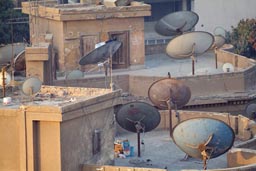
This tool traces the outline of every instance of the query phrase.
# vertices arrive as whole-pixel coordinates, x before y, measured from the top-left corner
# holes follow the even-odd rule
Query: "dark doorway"
[[[129,59],[129,31],[119,31],[117,32],[109,32],[109,36],[111,40],[112,39],[122,42],[122,44],[121,46],[115,54],[113,55],[112,60],[112,65],[113,69],[121,69],[128,68],[129,64],[130,66]]]

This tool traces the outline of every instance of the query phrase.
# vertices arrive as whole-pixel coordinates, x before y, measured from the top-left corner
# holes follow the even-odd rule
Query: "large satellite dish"
[[[207,32],[201,31],[193,31],[195,32],[191,32],[185,33],[176,37],[169,42],[166,49],[166,52],[170,57],[178,59],[186,58],[191,57],[192,59],[192,75],[194,75],[194,70],[195,57],[204,53],[209,49],[210,49],[214,42],[214,38],[213,35]]]
[[[250,119],[255,120],[256,118],[256,102],[254,102],[256,101],[252,102],[246,105],[245,110],[245,116]]]
[[[103,62],[107,60],[114,55],[114,53],[118,50],[121,45],[121,42],[119,41],[110,41],[95,49],[88,54],[82,57],[79,62],[80,65],[95,64],[97,64],[99,62]]]
[[[161,35],[167,36],[171,36],[175,35],[180,34],[193,28],[197,23],[199,19],[199,17],[195,12],[189,11],[179,11],[177,12],[171,13],[167,15],[162,18],[156,23],[155,28],[156,32],[160,34]]]
[[[177,36],[170,41],[167,46],[166,51],[169,56],[176,59],[192,57],[190,56],[193,55],[193,54],[197,56],[202,54],[206,52],[213,44],[214,43],[214,39],[213,35],[207,32],[201,31],[193,31],[195,32],[191,32],[185,33],[182,35]]]
[[[234,130],[233,132],[232,128],[222,121],[214,119],[206,118],[195,118],[184,121],[180,123],[174,127],[173,132],[173,139],[176,145],[183,151],[190,156],[196,158],[204,160],[204,169],[206,169],[206,161],[209,159],[215,158],[223,154],[229,150],[233,145],[235,137]]]
[[[160,115],[158,110],[149,104],[148,103],[135,101],[136,102],[131,102],[124,105],[119,109],[116,115],[116,120],[117,122],[122,128],[131,132],[137,133],[138,137],[138,157],[140,157],[140,133],[144,132],[148,132],[152,130],[157,127],[161,120]]]
[[[25,44],[23,43],[16,43],[12,44],[9,44],[2,47],[0,47],[0,64],[5,64],[11,62],[12,59],[14,54],[18,54],[19,53],[25,49]]]
[[[188,87],[180,81],[170,78],[166,78],[157,81],[152,84],[149,88],[148,92],[148,96],[151,102],[159,108],[162,109],[168,109],[169,111],[169,122],[170,136],[172,136],[172,109],[175,109],[177,119],[179,120],[177,109],[180,108],[186,104],[187,104],[190,99],[191,95],[191,92],[189,87]]]
[[[36,77],[31,77],[27,79],[23,82],[22,87],[21,89],[24,95],[31,96],[35,94],[40,91],[42,83],[40,79]]]
[[[180,108],[187,104],[190,99],[191,95],[191,93],[190,88],[180,81],[176,79],[170,78],[166,78],[158,80],[151,84],[148,91],[148,96],[151,102],[159,108],[164,110],[168,109],[168,101],[171,100],[173,104],[177,105],[177,108]]]

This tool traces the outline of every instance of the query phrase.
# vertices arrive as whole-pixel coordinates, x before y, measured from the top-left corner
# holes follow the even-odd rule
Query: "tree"
[[[0,0],[0,44],[8,44],[14,42],[22,42],[23,40],[24,39],[29,40],[29,27],[28,23],[24,23],[24,19],[26,19],[27,21],[28,16],[24,14],[21,13],[21,11],[17,10],[14,9],[14,5],[12,1],[13,0]],[[23,21],[21,22],[16,22],[18,21]]]
[[[256,58],[256,19],[243,19],[238,23],[237,27],[232,27],[232,31],[229,34],[229,41],[233,46],[234,44],[235,52],[235,53],[246,56],[250,58]]]

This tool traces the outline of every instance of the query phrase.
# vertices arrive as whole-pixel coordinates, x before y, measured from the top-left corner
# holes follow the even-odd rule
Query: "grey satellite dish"
[[[219,26],[217,28],[216,26],[213,32],[214,35],[217,36],[221,36],[225,38],[226,38],[227,32],[225,29]]]
[[[82,57],[79,62],[80,65],[95,64],[97,64],[99,62],[103,62],[107,60],[114,55],[116,51],[120,48],[121,44],[121,42],[119,41],[110,41],[105,44],[95,49],[88,54]]]
[[[186,120],[180,123],[174,127],[173,132],[173,139],[176,145],[183,151],[190,156],[196,158],[200,159],[204,161],[204,169],[207,169],[206,165],[206,161],[210,159],[215,158],[223,154],[229,150],[233,145],[235,137],[234,132],[231,127],[224,122],[219,120],[208,118],[194,118],[192,119]]]
[[[40,91],[42,83],[40,79],[36,77],[31,77],[27,79],[23,82],[22,87],[21,89],[24,95],[31,96],[35,94]]]
[[[212,47],[214,49],[215,55],[215,64],[217,69],[218,67],[218,60],[217,53],[217,49],[221,48],[225,43],[226,41],[225,37],[224,37],[221,35],[214,35],[214,43]]]
[[[135,101],[136,102],[131,102],[124,105],[119,109],[116,115],[116,120],[117,122],[122,128],[131,132],[137,133],[138,141],[138,157],[140,157],[140,133],[144,132],[148,132],[152,130],[158,126],[161,120],[159,111],[155,108],[149,104],[147,103]]]
[[[201,31],[196,31],[194,32],[189,32],[185,33],[182,35],[177,36],[171,40],[168,44],[166,48],[166,53],[171,57],[177,59],[179,59],[191,57],[192,59],[192,73],[194,76],[194,67],[195,57],[204,53],[212,46],[214,42],[214,38],[213,35],[207,32]]]
[[[226,72],[234,72],[234,66],[230,63],[224,63],[222,67],[223,71]]]
[[[199,19],[199,17],[195,12],[189,11],[180,11],[172,13],[171,13],[167,15],[162,18],[156,23],[155,28],[156,32],[160,34],[161,35],[167,36],[171,36],[183,33],[183,32],[188,31],[194,27],[197,23]]]
[[[66,79],[76,79],[83,78],[84,74],[82,71],[78,70],[74,70],[72,71],[66,75]]]
[[[159,108],[164,110],[168,109],[169,110],[169,114],[170,122],[169,120],[170,126],[169,125],[170,132],[170,136],[172,136],[172,109],[175,109],[176,115],[179,121],[179,116],[177,110],[177,109],[182,107],[190,101],[191,93],[190,88],[188,87],[180,81],[175,79],[169,78],[164,78],[166,79],[161,79],[151,84],[148,91],[148,96],[151,102]]]
[[[252,102],[246,105],[245,110],[245,116],[250,119],[255,120],[256,118],[256,105],[255,101],[253,102]]]
[[[5,64],[11,62],[13,57],[14,57],[13,55],[17,54],[24,50],[25,48],[25,44],[23,43],[15,43],[13,44],[9,44],[2,47],[0,47],[0,64]]]

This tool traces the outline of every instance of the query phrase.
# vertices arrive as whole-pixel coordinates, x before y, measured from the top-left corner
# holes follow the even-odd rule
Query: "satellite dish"
[[[27,79],[26,79],[22,85],[22,89],[21,89],[23,93],[24,94],[28,96],[31,96],[40,91],[42,83],[40,79],[36,77],[31,77]]]
[[[193,54],[197,56],[202,54],[206,52],[212,45],[214,41],[214,39],[213,35],[207,32],[201,31],[194,31],[196,32],[191,32],[185,33],[182,35],[177,36],[170,41],[167,46],[166,51],[169,56],[176,59],[192,57],[190,56],[193,55]]]
[[[232,146],[234,142],[235,136],[234,132],[231,127],[222,121],[214,119],[206,118],[195,118],[184,121],[180,123],[174,127],[173,132],[173,139],[176,145],[183,151],[190,156],[196,158],[204,160],[204,169],[206,169],[206,161],[209,159],[215,158],[223,154],[229,150]]]
[[[215,48],[219,48],[223,46],[225,44],[226,40],[223,36],[219,35],[215,35],[214,38],[214,42],[213,47]]]
[[[95,64],[97,64],[99,62],[103,62],[110,58],[119,48],[121,46],[121,42],[119,41],[110,41],[105,44],[95,49],[88,54],[82,57],[79,62],[80,65]]]
[[[148,103],[141,102],[135,101],[137,102],[131,102],[124,105],[119,109],[116,115],[116,120],[119,125],[124,129],[129,131],[137,133],[138,141],[138,157],[140,157],[140,133],[144,132],[148,132],[152,130],[158,126],[161,120],[159,111]]]
[[[225,38],[226,38],[227,32],[225,29],[219,26],[215,28],[213,32],[214,35],[217,36],[221,36]]]
[[[9,73],[5,72],[4,71],[5,85],[5,86],[10,84],[11,80],[11,75]],[[3,72],[0,72],[0,86],[4,87],[3,86]]]
[[[189,102],[191,95],[191,93],[190,88],[180,81],[172,78],[166,78],[158,80],[151,84],[148,91],[148,96],[151,102],[159,108],[164,110],[168,109],[168,100],[171,100],[173,104],[177,105],[177,108],[180,108],[187,104]]]
[[[222,67],[223,71],[226,72],[234,72],[234,66],[230,63],[224,63]]]
[[[78,70],[74,70],[72,71],[66,75],[66,79],[76,79],[83,78],[84,74],[82,71]]]
[[[256,103],[254,102],[247,104],[245,108],[245,116],[250,119],[255,120],[256,118]]]
[[[189,11],[179,11],[177,12],[171,13],[167,15],[162,18],[156,23],[155,28],[156,32],[164,36],[171,36],[175,35],[180,34],[193,28],[197,23],[199,19],[199,17],[195,12]]]

